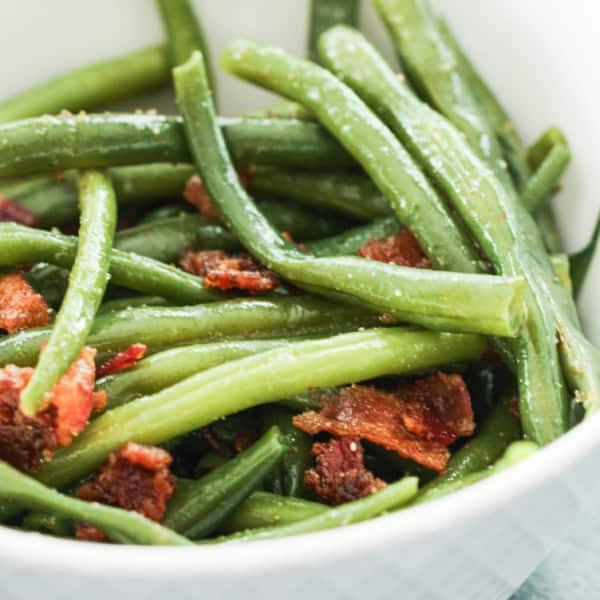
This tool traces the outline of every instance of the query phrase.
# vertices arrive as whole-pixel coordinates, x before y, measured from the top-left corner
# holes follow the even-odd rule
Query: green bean
[[[137,397],[155,393],[177,383],[182,380],[195,374],[226,362],[292,343],[292,339],[243,340],[222,341],[171,348],[143,359],[125,371],[104,377],[97,381],[96,390],[107,392],[107,410],[125,404]]]
[[[258,541],[305,534],[351,524],[373,518],[391,510],[395,510],[402,507],[412,500],[417,493],[419,480],[415,477],[406,477],[369,496],[329,509],[322,513],[307,519],[286,525],[248,531],[208,541],[211,543],[218,543],[236,541]]]
[[[315,119],[312,113],[303,106],[297,103],[288,101],[277,104],[264,109],[243,114],[245,118],[267,118],[271,119],[276,118],[295,119],[311,121]]]
[[[209,79],[214,90],[216,81],[210,63],[210,56],[205,34],[200,21],[191,5],[189,0],[156,0],[167,35],[171,61],[171,66],[174,67],[187,61],[194,50],[200,50],[206,59]]]
[[[277,466],[271,471],[265,482],[265,488],[269,491],[285,496],[302,497],[304,493],[304,472],[312,465],[313,459],[311,451],[312,445],[312,438],[308,435],[294,426],[292,422],[292,417],[294,413],[281,407],[271,406],[262,412],[262,422],[265,427],[275,426],[279,428],[283,439],[288,449]]]
[[[479,336],[393,329],[372,329],[318,340],[309,340],[226,363],[188,378],[156,394],[141,398],[107,412],[95,419],[69,447],[56,452],[52,460],[43,465],[37,475],[44,483],[57,487],[66,486],[96,469],[110,453],[129,441],[147,444],[158,444],[209,424],[223,417],[255,406],[272,402],[321,387],[347,384],[389,374],[404,374],[427,365],[431,367],[456,361],[472,359],[483,351],[486,342]],[[223,336],[228,333],[221,319],[216,325]],[[160,332],[169,332],[168,325],[162,324]],[[128,344],[137,337],[129,335]]]
[[[155,296],[132,296],[130,297],[120,298],[103,302],[97,313],[98,315],[106,313],[124,310],[129,308],[155,306],[165,307],[170,305],[169,301],[161,297]]]
[[[573,291],[576,297],[580,293],[595,255],[599,237],[600,237],[600,214],[596,220],[595,226],[589,241],[581,250],[569,257],[569,262]]]
[[[190,543],[185,538],[139,514],[100,504],[87,502],[61,494],[55,490],[46,487],[35,480],[21,473],[4,462],[0,462],[0,501],[17,501],[21,506],[36,510],[47,511],[82,522],[87,522],[102,529],[114,541],[122,541],[126,539],[128,543],[155,545],[182,545]]]
[[[515,189],[507,168],[499,141],[483,107],[477,100],[468,79],[460,67],[459,59],[441,31],[438,21],[432,11],[428,0],[374,0],[375,7],[384,21],[400,55],[402,63],[411,81],[423,96],[441,113],[460,130],[464,133],[469,143],[493,171],[499,180],[510,193]]]
[[[134,342],[146,344],[149,354],[171,346],[217,340],[273,338],[277,337],[332,334],[374,324],[378,321],[372,316],[352,307],[340,306],[315,298],[303,297],[262,300],[233,300],[195,306],[158,308],[135,308],[97,316],[87,343],[101,352],[120,352]],[[26,330],[0,339],[0,365],[13,364],[26,367],[35,364],[43,341],[48,338],[51,328],[44,327]]]
[[[110,114],[106,113],[74,116],[46,116],[0,125],[0,178],[76,169],[164,162],[178,163],[189,162],[190,156],[180,117],[137,114]],[[310,169],[324,169],[350,166],[354,163],[347,153],[317,124],[295,120],[273,119],[221,119],[219,120],[237,166],[262,164]]]
[[[326,128],[333,133],[364,168],[391,204],[400,221],[413,232],[424,250],[437,268],[473,273],[481,270],[479,259],[470,241],[451,216],[443,202],[410,156],[394,136],[354,93],[328,72],[311,63],[288,56],[282,50],[248,41],[238,41],[227,50],[223,58],[225,68],[233,73],[302,103],[312,110]]]
[[[287,497],[260,491],[256,491],[237,507],[221,524],[218,529],[223,534],[273,526],[283,526],[302,521],[321,514],[327,511],[328,507],[322,504],[292,497]]]
[[[202,278],[190,274],[147,257],[114,249],[109,254],[110,263],[109,267],[112,283],[146,294],[161,296],[177,304],[208,302],[228,297],[222,292],[205,286]],[[33,262],[51,262],[63,268],[70,268],[74,263],[78,246],[78,238],[22,226],[11,223],[0,223],[0,265],[14,265]]]
[[[510,411],[510,398],[506,396],[501,398],[483,424],[479,432],[459,450],[453,454],[444,472],[419,490],[417,502],[425,501],[430,497],[436,497],[438,488],[443,488],[450,482],[460,480],[472,473],[480,471],[488,467],[501,456],[506,449],[520,434],[520,429],[517,418]]]
[[[0,103],[0,123],[51,113],[56,113],[64,109],[72,111],[87,110],[160,87],[168,82],[170,73],[165,46],[158,46],[145,49],[72,71],[19,94]]]
[[[518,339],[510,343],[512,354],[517,360],[520,388],[520,406],[526,435],[540,444],[548,443],[563,433],[569,426],[569,405],[557,348],[547,341],[556,338],[556,330],[568,329],[567,335],[575,346],[568,355],[561,353],[573,367],[586,365],[586,370],[579,372],[581,382],[572,385],[576,389],[586,388],[593,399],[598,397],[598,382],[593,374],[596,367],[595,350],[580,338],[575,309],[571,298],[557,279],[534,221],[514,196],[507,191],[466,142],[463,135],[441,116],[424,104],[401,82],[367,41],[357,32],[342,27],[331,30],[321,38],[321,49],[333,70],[342,76],[365,97],[408,146],[462,217],[498,273],[508,276],[524,275],[529,285],[524,297],[528,316]]]
[[[571,265],[569,256],[565,254],[555,254],[550,257],[553,268],[557,277],[560,282],[570,295],[572,295],[574,290],[571,275]]]
[[[322,174],[265,167],[258,167],[253,170],[251,181],[251,192],[281,198],[288,198],[310,206],[329,209],[360,220],[368,220],[389,216],[392,212],[388,200],[381,194],[370,180],[362,175],[340,172]]]
[[[25,517],[21,525],[23,529],[31,531],[36,531],[59,537],[72,537],[74,533],[74,528],[71,520],[53,513],[34,511]]]
[[[201,177],[225,222],[245,246],[267,266],[307,290],[388,313],[403,321],[451,331],[470,331],[511,336],[518,331],[520,320],[520,292],[523,283],[516,279],[502,281],[492,276],[467,274],[458,277],[454,274],[402,267],[354,257],[338,257],[316,258],[303,254],[285,242],[263,217],[238,181],[219,130],[215,123],[213,109],[203,72],[202,56],[197,52],[186,64],[174,70],[176,94]],[[199,140],[213,148],[212,161],[202,160]],[[247,48],[243,44],[243,51],[231,50],[230,55],[236,62]],[[260,50],[250,53],[261,58],[265,54]],[[493,312],[485,299],[486,295],[493,306]]]
[[[93,325],[94,318],[103,297],[109,277],[110,254],[116,225],[116,200],[110,180],[102,173],[90,171],[81,175],[80,184],[81,222],[77,247],[66,294],[56,318],[46,347],[27,386],[21,393],[19,407],[25,415],[33,415],[42,404],[44,396],[69,368],[79,354]]]
[[[358,0],[311,0],[310,13],[309,35],[308,46],[310,59],[314,62],[320,63],[318,51],[318,42],[320,35],[331,27],[338,24],[344,24],[356,26],[358,21],[359,4]]]
[[[287,448],[278,428],[273,426],[255,443],[232,459],[200,479],[191,482],[182,489],[177,490],[171,499],[163,521],[165,526],[194,540],[209,535],[258,487],[269,473],[285,455]]]
[[[507,447],[502,456],[492,466],[479,471],[468,473],[464,476],[446,480],[438,485],[432,487],[422,494],[417,496],[412,505],[434,500],[465,488],[479,481],[504,470],[527,459],[533,455],[539,448],[536,444],[530,441],[514,441]]]

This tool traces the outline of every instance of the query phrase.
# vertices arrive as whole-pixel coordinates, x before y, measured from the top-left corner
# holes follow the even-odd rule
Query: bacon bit
[[[131,345],[123,351],[119,353],[114,357],[106,362],[97,369],[97,378],[110,375],[133,366],[145,355],[147,348],[144,344],[137,343]]]
[[[303,252],[308,252],[308,249],[306,245],[302,243],[295,242],[290,232],[286,231],[282,231],[281,234],[284,239],[289,243],[295,246],[300,250]]]
[[[36,220],[33,214],[26,208],[14,201],[7,198],[0,194],[0,222],[13,222],[27,226],[34,227],[36,223]]]
[[[293,421],[295,426],[312,435],[325,431],[337,436],[355,435],[382,446],[437,472],[443,471],[450,457],[447,444],[451,443],[460,435],[470,435],[474,430],[473,416],[469,394],[460,376],[439,373],[404,386],[395,394],[384,392],[367,386],[353,386],[344,388],[336,395],[323,397],[321,413],[310,411],[294,417]]]
[[[116,506],[126,510],[137,512],[148,518],[158,522],[162,519],[167,507],[167,503],[175,491],[175,480],[168,469],[172,459],[169,453],[160,448],[140,445],[129,441],[120,451],[111,453],[106,463],[102,466],[94,479],[83,484],[75,495],[82,500]],[[76,530],[77,538],[93,541],[104,541],[107,537],[99,530],[85,523]]]
[[[251,294],[272,291],[279,285],[279,280],[272,272],[262,267],[248,254],[243,254],[232,256],[221,250],[196,251],[188,251],[180,260],[180,266],[187,272],[204,277],[204,281],[207,286],[213,287],[223,290],[235,289],[248,290]]]
[[[360,248],[358,252],[359,256],[382,262],[395,264],[400,266],[421,268],[424,269],[431,269],[432,265],[430,261],[424,253],[414,235],[406,228],[401,234],[382,239],[375,238],[369,241]]]
[[[363,449],[358,437],[352,436],[347,436],[337,439],[333,439],[326,443],[315,443],[311,451],[316,458],[316,467],[306,470],[304,478],[305,484],[317,497],[331,505],[336,505],[366,497],[386,487],[386,482],[375,477],[363,464]]]
[[[11,334],[23,329],[50,324],[50,310],[43,297],[35,292],[21,273],[11,273],[0,277],[0,328]]]

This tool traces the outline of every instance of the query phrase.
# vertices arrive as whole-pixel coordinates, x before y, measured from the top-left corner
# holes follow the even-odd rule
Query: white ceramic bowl
[[[222,547],[174,549],[108,546],[63,541],[1,528],[0,535],[0,596],[3,600],[125,597],[129,599],[198,598],[292,599],[483,599],[507,598],[541,561],[587,501],[598,497],[597,465],[600,458],[600,420],[597,415],[525,463],[462,492],[427,505],[354,526],[293,539]],[[567,249],[575,249],[589,236],[598,208],[596,150],[600,127],[597,107],[600,97],[596,58],[600,53],[600,5],[595,2],[551,0],[446,0],[438,2],[476,61],[501,96],[528,141],[551,123],[567,131],[575,157],[556,207]],[[0,96],[5,96],[60,71],[161,40],[162,32],[152,1],[146,0],[52,0],[0,0],[0,21],[4,25],[0,43],[1,69]],[[205,0],[196,2],[205,19],[214,57],[234,38],[240,35],[278,44],[300,54],[304,46],[308,2],[304,0]],[[225,114],[237,114],[270,101],[266,95],[221,73],[218,80]],[[595,318],[595,290],[600,279],[600,262],[596,261],[579,307],[589,335],[600,343],[600,323]],[[362,26],[391,58],[390,44],[370,7],[366,7]],[[163,107],[165,98],[155,99]]]

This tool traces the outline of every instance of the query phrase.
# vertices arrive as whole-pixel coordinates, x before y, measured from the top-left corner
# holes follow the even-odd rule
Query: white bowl
[[[358,598],[487,599],[506,598],[543,559],[586,503],[598,495],[599,480],[595,473],[600,456],[600,419],[597,415],[518,467],[442,500],[358,525],[298,538],[250,544],[176,549],[108,546],[64,541],[2,528],[0,532],[0,597],[7,600],[43,597],[49,600],[81,597],[92,600],[123,596],[129,599],[177,598],[314,599]],[[566,130],[575,156],[556,208],[567,249],[577,248],[589,236],[598,209],[597,174],[594,163],[600,128],[597,106],[600,94],[595,58],[600,54],[600,4],[593,2],[565,2],[561,0],[529,0],[525,2],[445,0],[438,3],[479,65],[510,110],[528,142],[551,123]],[[2,74],[0,85],[1,97],[69,68],[161,40],[163,34],[152,2],[145,0],[106,0],[99,2],[72,0],[0,0]],[[214,57],[237,35],[278,44],[300,54],[303,50],[309,2],[296,0],[203,0],[196,3],[205,19]],[[262,93],[221,73],[219,79],[224,113],[235,114],[263,105],[269,99]],[[600,323],[595,319],[594,292],[600,277],[600,263],[596,261],[579,306],[589,335],[600,343]],[[390,45],[370,6],[364,12],[363,27],[391,56]]]

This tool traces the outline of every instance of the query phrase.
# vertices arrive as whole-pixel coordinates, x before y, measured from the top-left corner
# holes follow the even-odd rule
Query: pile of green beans
[[[270,540],[344,526],[437,499],[477,483],[524,460],[600,407],[600,353],[582,334],[573,298],[581,289],[600,236],[600,218],[589,242],[574,256],[564,255],[549,203],[572,157],[562,131],[552,126],[527,150],[507,113],[446,24],[424,0],[372,0],[395,45],[404,73],[397,74],[359,31],[359,0],[311,0],[305,60],[248,39],[234,42],[221,58],[225,70],[283,96],[286,101],[238,118],[216,115],[216,76],[202,19],[189,0],[156,0],[167,43],[72,71],[0,102],[0,207],[5,223],[0,223],[0,270],[20,273],[50,307],[51,326],[25,328],[0,338],[0,367],[6,375],[0,409],[13,379],[25,378],[14,417],[16,428],[23,418],[60,419],[50,394],[86,346],[92,349],[103,376],[96,378],[94,392],[106,401],[67,447],[47,449],[37,467],[25,474],[9,464],[0,422],[0,522],[68,539],[81,534],[81,523],[99,528],[113,544],[181,545]],[[319,410],[345,386],[362,384],[401,395],[413,379],[441,370],[465,379],[476,421],[473,437],[450,444],[447,466],[438,474],[369,440],[364,446],[364,464],[330,475],[352,491],[351,475],[363,466],[385,483],[378,492],[330,507],[310,481],[330,474],[314,442],[328,443],[325,433],[315,437],[295,427],[295,414]],[[173,490],[160,523],[123,508],[78,499],[77,488],[103,468],[115,468],[115,454],[130,442],[160,447],[171,455],[170,474]],[[86,112],[172,83],[180,114]],[[177,266],[188,251],[208,252],[218,276],[234,283],[219,289],[210,278],[187,273]],[[382,256],[415,241],[433,268],[404,267],[404,257],[376,260],[362,257],[380,239]],[[255,279],[251,258],[277,276],[272,291],[260,297],[234,287]],[[197,174],[207,196],[201,214],[184,200],[186,185]],[[129,365],[127,349],[141,343],[144,356]],[[75,375],[70,403],[83,389]],[[491,350],[506,364],[490,366]],[[109,369],[123,359],[124,369]]]

